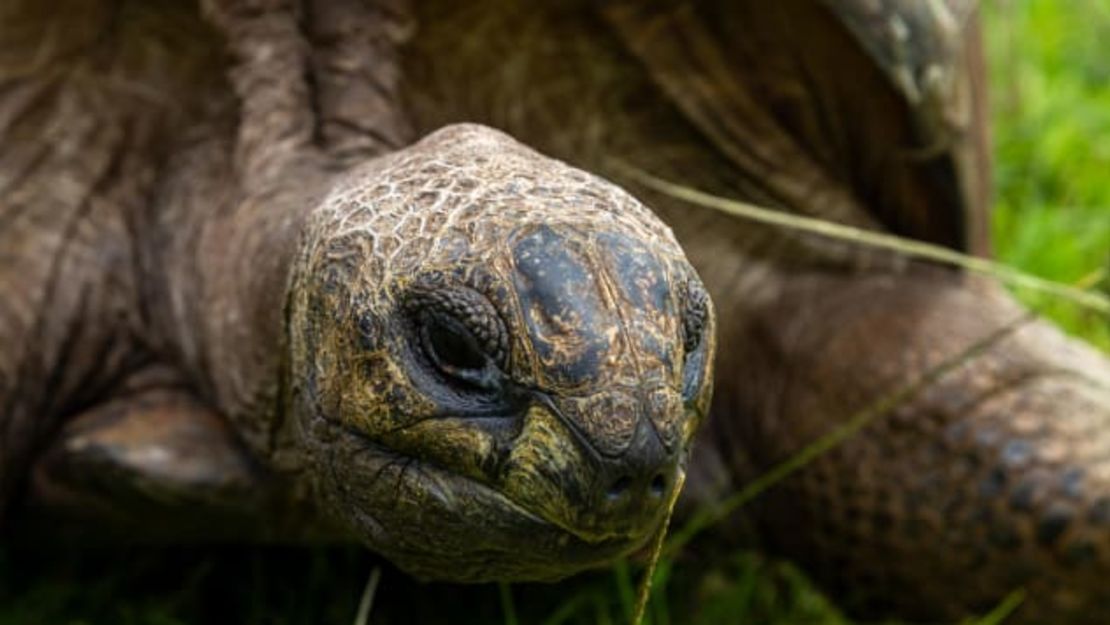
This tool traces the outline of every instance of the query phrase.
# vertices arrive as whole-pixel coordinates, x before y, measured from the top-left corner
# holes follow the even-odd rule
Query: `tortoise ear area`
[[[698,279],[691,278],[687,280],[683,300],[683,316],[682,321],[684,354],[687,359],[702,345],[709,319],[709,297],[707,291]]]
[[[711,384],[708,374],[713,356],[713,337],[707,334],[713,331],[711,301],[708,293],[701,281],[695,276],[691,276],[687,279],[682,296],[682,339],[683,343],[682,396],[687,403],[698,402]]]

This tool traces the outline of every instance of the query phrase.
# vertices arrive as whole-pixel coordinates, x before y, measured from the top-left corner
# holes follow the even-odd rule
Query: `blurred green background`
[[[1110,0],[998,0],[984,4],[984,27],[991,73],[991,102],[993,114],[996,202],[993,230],[998,258],[1034,274],[1072,284],[1099,270],[1110,271],[1110,53]],[[1058,322],[1062,327],[1110,351],[1110,322],[1090,312],[1047,297],[1033,297],[1019,291],[1018,295]],[[1105,275],[1100,288],[1106,289]]]
[[[984,5],[984,24],[991,70],[996,176],[995,244],[999,259],[1046,278],[1072,283],[1110,269],[1110,53],[1110,0],[1000,0]],[[354,623],[359,599],[376,561],[361,549],[264,549],[244,547],[220,550],[160,549],[100,550],[75,556],[39,553],[8,545],[0,549],[0,625],[127,624],[159,625],[216,623],[314,625]],[[526,623],[601,625],[627,622],[638,572],[625,565],[556,586],[494,586],[467,589],[418,585],[384,565],[380,594],[390,599],[375,606],[372,623]],[[792,566],[751,553],[736,553],[711,560],[665,562],[650,611],[654,625],[848,623]],[[1110,322],[1063,302],[1017,293],[1072,333],[1110,351]],[[1104,275],[1097,288],[1110,290]]]

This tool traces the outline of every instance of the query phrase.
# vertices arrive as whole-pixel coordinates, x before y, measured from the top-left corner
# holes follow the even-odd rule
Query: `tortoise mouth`
[[[327,454],[327,477],[339,508],[332,511],[350,526],[358,538],[411,574],[427,579],[461,582],[480,582],[500,580],[529,581],[554,581],[590,568],[603,566],[640,548],[654,532],[614,532],[603,536],[569,527],[540,515],[488,483],[447,469],[426,459],[392,450],[353,428],[325,419],[344,438],[343,452]]]

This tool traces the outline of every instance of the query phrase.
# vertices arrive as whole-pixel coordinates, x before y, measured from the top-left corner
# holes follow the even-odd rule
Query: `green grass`
[[[91,551],[78,557],[6,546],[0,553],[0,625],[170,625],[225,622],[252,625],[353,624],[370,571],[381,565],[383,572],[370,622],[377,624],[404,623],[598,625],[625,623],[633,606],[639,569],[627,563],[556,586],[526,585],[467,588],[417,584],[361,550],[350,548],[300,550],[239,547],[218,550],[142,549]],[[991,63],[997,199],[994,229],[997,258],[1034,274],[1072,284],[1110,266],[1110,55],[1103,53],[1110,36],[1110,1],[1000,0],[986,6],[987,48]],[[709,625],[741,623],[847,625],[847,621],[793,566],[752,553],[718,550],[714,558],[705,553],[661,562],[648,615],[654,625]],[[1110,322],[1070,305],[1020,292],[1018,296],[1048,315],[1068,331],[1110,351]],[[1000,613],[980,622],[995,624]]]
[[[1105,52],[1110,35],[1110,3],[1103,0],[1002,0],[985,5],[986,43],[992,71],[991,90],[994,137],[996,199],[994,235],[998,259],[1043,277],[1073,283],[1098,270],[1110,271],[1110,57]],[[1106,319],[1049,299],[1017,293],[1065,329],[1110,351],[1110,324]]]

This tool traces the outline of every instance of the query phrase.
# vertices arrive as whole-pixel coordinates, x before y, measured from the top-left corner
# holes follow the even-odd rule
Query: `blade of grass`
[[[641,625],[644,617],[654,580],[654,575],[656,570],[673,513],[679,497],[684,486],[686,477],[685,472],[679,471],[675,486],[672,492],[664,519],[654,538],[650,558],[642,579],[637,595],[635,609],[631,621],[631,625]]]
[[[650,601],[651,611],[654,625],[671,625],[671,615],[668,597],[668,585],[670,581],[672,568],[671,561],[665,558],[660,558],[653,579]]]
[[[718,196],[662,179],[618,159],[610,159],[610,164],[624,174],[655,191],[702,207],[714,209],[733,216],[790,230],[808,233],[951,265],[993,277],[1008,284],[1054,295],[1090,309],[1110,315],[1110,297],[1032,275],[998,262],[961,253],[942,246],[885,233],[856,228],[833,222],[796,215]]]
[[[381,577],[381,571],[380,567],[376,566],[372,570],[361,598],[355,618],[354,625],[367,625],[378,585]]]
[[[519,625],[514,602],[512,595],[511,584],[504,582],[498,583],[501,607],[505,625]]]
[[[620,601],[623,618],[631,621],[634,615],[636,601],[635,596],[635,587],[633,582],[628,559],[621,559],[615,565],[613,571],[618,597]]]
[[[993,346],[1036,317],[1035,311],[1025,313],[934,367],[916,380],[873,402],[827,434],[817,439],[751,482],[721,505],[711,509],[704,509],[694,514],[684,527],[673,534],[665,549],[667,555],[673,554],[703,530],[715,524],[745,504],[794,473],[802,469],[815,459],[841,444],[872,422],[911,398],[926,387]]]
[[[1025,598],[1025,592],[1022,588],[1012,592],[1004,598],[1002,602],[989,613],[981,618],[970,624],[972,625],[1000,625],[1019,608]]]

